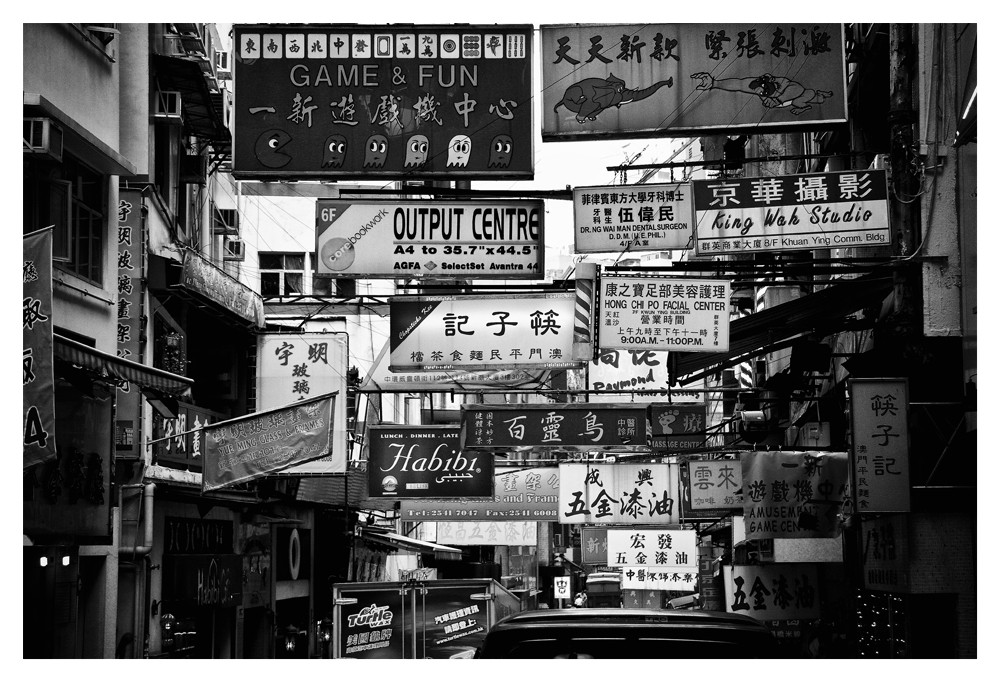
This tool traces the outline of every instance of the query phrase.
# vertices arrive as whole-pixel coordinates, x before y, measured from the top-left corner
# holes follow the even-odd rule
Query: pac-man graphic
[[[388,143],[386,136],[379,134],[374,134],[369,137],[366,143],[365,150],[365,158],[363,164],[363,168],[383,168],[387,157]]]
[[[323,155],[323,159],[321,165],[322,168],[341,168],[345,162],[347,147],[347,140],[345,136],[339,134],[329,135],[324,144]]]
[[[468,163],[471,153],[472,142],[469,136],[465,135],[455,135],[449,143],[447,167],[465,167]]]
[[[512,155],[512,138],[508,135],[497,135],[492,139],[490,150],[490,155],[488,163],[488,168],[505,168],[509,166]]]
[[[290,162],[293,157],[282,151],[292,140],[291,136],[283,130],[273,129],[262,133],[256,141],[254,149],[256,157],[261,164],[269,168],[282,168]]]
[[[404,168],[415,168],[421,166],[427,161],[429,149],[429,145],[428,138],[424,135],[418,134],[410,137],[406,144],[406,152],[404,164]]]

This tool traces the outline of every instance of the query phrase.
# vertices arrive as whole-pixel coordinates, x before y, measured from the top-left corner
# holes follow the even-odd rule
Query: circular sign
[[[382,485],[383,489],[387,492],[391,492],[395,491],[398,485],[398,482],[396,478],[392,476],[386,476],[382,481]]]
[[[340,237],[333,237],[321,247],[320,254],[320,258],[323,264],[332,270],[340,271],[345,270],[351,266],[354,262],[356,255],[354,247],[348,240]]]
[[[301,561],[301,549],[298,529],[292,529],[290,535],[289,540],[288,551],[289,569],[291,580],[298,580]]]

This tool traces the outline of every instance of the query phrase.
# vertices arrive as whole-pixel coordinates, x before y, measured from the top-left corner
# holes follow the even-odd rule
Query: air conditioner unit
[[[240,239],[228,239],[224,241],[223,250],[223,261],[245,261],[245,243]]]
[[[182,121],[182,108],[181,93],[178,91],[170,91],[158,90],[156,94],[154,117],[164,119]]]
[[[213,234],[217,235],[234,236],[239,236],[239,214],[236,209],[226,209],[215,207],[213,213]]]
[[[177,57],[188,57],[188,52],[180,35],[163,35],[164,39],[165,52],[168,56]]]
[[[63,153],[63,130],[49,118],[23,118],[23,152],[36,157],[40,157],[55,161],[61,161]]]

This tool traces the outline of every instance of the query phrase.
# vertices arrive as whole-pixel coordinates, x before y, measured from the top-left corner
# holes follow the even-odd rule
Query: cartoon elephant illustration
[[[608,78],[587,78],[569,86],[564,93],[562,100],[555,105],[554,109],[557,113],[560,106],[564,106],[569,110],[577,113],[576,121],[581,124],[588,120],[594,121],[598,115],[606,109],[646,99],[663,87],[672,87],[673,77],[657,82],[646,88],[635,90],[626,88],[623,80],[609,73]]]
[[[798,115],[807,110],[812,108],[811,104],[821,104],[833,95],[832,91],[810,89],[793,80],[765,73],[755,77],[718,79],[705,72],[693,73],[690,78],[697,80],[695,90],[708,90],[715,89],[733,92],[741,92],[759,97],[763,106],[770,109],[787,108],[794,115]]]

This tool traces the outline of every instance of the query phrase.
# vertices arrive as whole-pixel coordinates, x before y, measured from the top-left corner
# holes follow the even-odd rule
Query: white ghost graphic
[[[456,135],[451,140],[449,144],[447,166],[464,167],[467,165],[470,157],[472,144],[469,136],[465,135]]]

